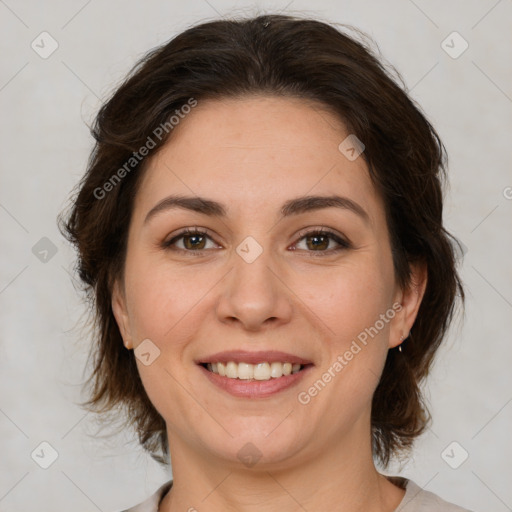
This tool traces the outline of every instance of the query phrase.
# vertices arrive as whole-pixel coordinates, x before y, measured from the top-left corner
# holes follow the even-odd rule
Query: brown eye
[[[350,248],[351,244],[333,232],[325,230],[316,230],[302,234],[297,244],[305,240],[305,249],[298,248],[311,253],[319,253],[316,255],[330,254]],[[213,242],[212,238],[204,231],[187,229],[161,245],[166,249],[193,253],[196,252],[205,252],[208,248],[206,247],[209,240]],[[334,244],[334,247],[330,247]]]
[[[187,229],[183,231],[168,241],[167,241],[162,244],[165,249],[190,252],[198,251],[203,253],[206,248],[208,240],[212,240],[210,236],[204,231]],[[179,245],[181,241],[182,246]]]
[[[186,249],[194,250],[203,249],[204,247],[206,238],[202,235],[194,234],[192,235],[184,235],[181,237],[184,241],[184,245]]]
[[[298,242],[305,240],[306,252],[328,253],[328,254],[349,248],[350,247],[350,243],[331,231],[323,230],[317,230],[308,232],[302,235]],[[331,247],[333,241],[336,246]]]

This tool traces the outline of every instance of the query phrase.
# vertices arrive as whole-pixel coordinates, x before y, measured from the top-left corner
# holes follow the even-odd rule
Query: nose
[[[248,331],[257,331],[273,326],[285,324],[290,321],[293,309],[292,298],[293,294],[286,284],[286,277],[279,270],[269,251],[263,251],[254,261],[249,262],[237,253],[233,254],[234,268],[222,282],[223,286],[217,307],[217,316],[222,323],[238,324]]]

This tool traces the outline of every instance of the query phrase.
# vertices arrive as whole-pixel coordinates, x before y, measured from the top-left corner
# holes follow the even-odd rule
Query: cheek
[[[129,299],[128,308],[135,347],[144,340],[149,339],[156,345],[157,349],[151,348],[158,356],[148,366],[137,358],[136,362],[143,385],[153,405],[165,419],[174,418],[173,423],[180,424],[179,418],[187,417],[201,421],[200,410],[190,410],[190,396],[183,392],[183,384],[187,378],[187,371],[184,365],[187,345],[197,331],[198,322],[201,315],[202,299],[218,278],[212,275],[211,283],[209,277],[190,270],[180,269],[156,262],[146,255],[133,253],[126,263],[126,288]],[[187,359],[186,364],[191,364]]]
[[[296,311],[307,316],[308,312],[312,313],[311,322],[319,324],[320,329],[324,328],[328,336],[342,337],[355,336],[363,329],[371,325],[390,305],[393,272],[390,259],[376,257],[369,251],[333,266],[300,263],[293,272],[284,271],[283,276],[293,293],[289,300],[296,302]],[[147,338],[164,341],[171,337],[179,344],[172,331],[175,327],[179,328],[181,340],[188,338],[182,334],[198,322],[197,316],[201,310],[203,319],[207,313],[204,309],[207,303],[214,307],[208,299],[208,290],[215,294],[220,291],[215,289],[226,270],[214,264],[194,267],[171,265],[152,259],[141,253],[133,253],[126,263],[126,284],[129,301],[128,306],[135,342]]]
[[[340,427],[339,411],[341,406],[347,425],[351,425],[369,405],[385,364],[388,347],[387,341],[390,323],[395,313],[390,304],[392,285],[392,274],[384,267],[373,261],[372,265],[352,266],[331,273],[328,278],[319,279],[319,275],[307,279],[308,298],[306,304],[320,320],[316,320],[316,325],[325,332],[323,347],[324,351],[320,371],[301,387],[301,405],[310,399],[314,411],[326,421],[326,428],[334,431]]]
[[[297,276],[296,281],[292,286],[298,296],[324,325],[329,336],[343,343],[349,338],[355,337],[364,329],[374,324],[381,314],[385,314],[391,306],[390,302],[393,292],[393,275],[392,268],[383,260],[378,261],[369,255],[356,261],[328,269],[312,269]]]
[[[210,279],[204,273],[200,274],[189,269],[173,267],[156,263],[149,258],[138,258],[135,254],[131,261],[127,261],[126,274],[126,283],[127,295],[130,299],[128,305],[132,328],[138,339],[150,338],[162,342],[173,334],[173,329],[179,329],[180,336],[207,290],[211,288],[216,280],[214,275]]]

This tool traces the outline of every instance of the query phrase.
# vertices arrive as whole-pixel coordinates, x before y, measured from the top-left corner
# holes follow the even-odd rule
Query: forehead
[[[310,195],[335,194],[345,195],[356,201],[373,217],[382,215],[382,205],[369,176],[364,158],[349,159],[338,147],[350,135],[340,118],[327,110],[322,104],[295,98],[257,96],[216,100],[198,101],[198,105],[175,126],[168,141],[149,162],[136,198],[136,209],[147,212],[154,204],[171,193],[210,197],[224,203],[234,216],[244,210],[251,211],[253,215],[263,211],[264,207],[280,205],[291,197]]]

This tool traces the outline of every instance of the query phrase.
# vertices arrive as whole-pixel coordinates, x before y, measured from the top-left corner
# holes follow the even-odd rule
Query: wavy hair
[[[249,18],[211,21],[192,26],[141,59],[101,108],[91,130],[96,142],[67,216],[59,214],[59,226],[64,236],[75,246],[78,256],[77,269],[94,314],[95,335],[90,354],[94,361],[88,381],[89,399],[84,405],[95,412],[113,411],[119,406],[127,412],[127,421],[136,429],[141,445],[162,465],[170,461],[165,422],[147,396],[138,373],[133,352],[126,350],[111,308],[112,284],[123,275],[127,238],[134,200],[148,157],[136,163],[104,197],[98,198],[98,190],[145,144],[151,134],[189,101],[260,95],[301,98],[320,102],[340,119],[366,146],[363,155],[373,183],[384,201],[396,279],[403,288],[411,284],[410,264],[419,262],[426,265],[428,277],[426,289],[418,314],[402,351],[389,350],[382,375],[373,397],[371,419],[373,457],[386,468],[392,456],[410,452],[414,439],[424,431],[431,419],[420,389],[452,319],[457,296],[464,302],[463,288],[456,267],[456,239],[442,226],[443,186],[446,176],[447,153],[437,133],[407,92],[399,73],[396,79],[356,29],[359,38],[323,21],[282,15],[261,15]],[[157,141],[152,155],[173,136],[171,129]]]

